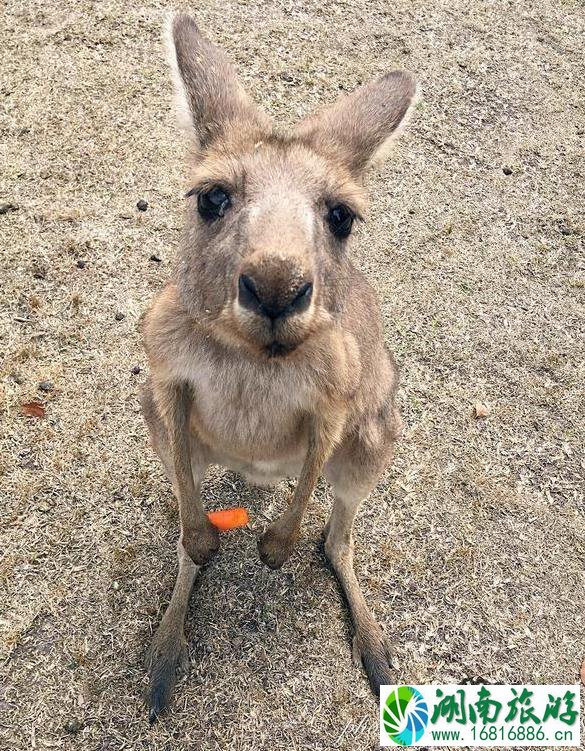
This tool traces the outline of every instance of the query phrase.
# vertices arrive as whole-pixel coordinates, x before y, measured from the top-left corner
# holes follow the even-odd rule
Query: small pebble
[[[159,263],[161,262],[161,258],[157,255],[156,254],[152,254],[149,260]]]
[[[486,418],[489,414],[489,409],[487,405],[481,402],[477,401],[474,406],[473,412],[476,419],[481,419]]]
[[[0,203],[0,215],[5,214],[6,214],[12,211],[16,211],[18,208],[18,206],[14,204],[7,202],[2,202],[4,203]]]
[[[83,728],[83,724],[80,720],[76,718],[72,718],[66,722],[65,727],[66,732],[73,734],[77,733]]]
[[[117,591],[120,589],[120,585],[118,581],[114,581],[112,587],[113,585],[113,589]]]
[[[138,375],[141,371],[141,369],[139,365],[136,365],[132,367],[131,372],[134,375]]]
[[[148,202],[143,199],[141,199],[137,202],[136,206],[139,211],[144,212],[147,210],[148,206]]]
[[[49,392],[53,390],[54,386],[52,382],[48,380],[46,380],[39,383],[39,389],[45,392]]]
[[[125,314],[119,311],[115,313],[115,320],[117,321],[121,321],[125,318]]]
[[[507,165],[505,165],[502,169],[503,173],[508,176],[512,174],[513,171],[511,167]]]
[[[78,268],[82,269],[86,267],[87,263],[86,261],[82,259],[78,259],[76,264]]]

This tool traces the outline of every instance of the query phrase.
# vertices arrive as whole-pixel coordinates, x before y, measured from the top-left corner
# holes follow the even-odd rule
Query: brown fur
[[[173,20],[171,32],[191,148],[187,219],[174,278],[151,307],[145,323],[145,341],[152,373],[141,400],[154,445],[172,482],[180,509],[179,574],[173,597],[149,653],[152,720],[168,704],[176,668],[185,663],[183,621],[191,586],[198,570],[218,549],[218,535],[205,516],[198,489],[208,463],[225,465],[264,485],[288,475],[299,479],[289,507],[259,538],[260,557],[273,569],[282,565],[292,552],[316,480],[323,473],[333,486],[336,498],[325,535],[325,549],[347,597],[356,632],[354,643],[374,689],[390,679],[387,645],[362,596],[353,568],[351,530],[355,512],[391,459],[393,445],[401,430],[394,400],[398,378],[393,358],[385,352],[377,299],[367,281],[349,260],[346,241],[333,236],[326,219],[330,207],[343,203],[358,218],[364,211],[365,197],[359,180],[365,167],[387,143],[408,112],[415,90],[409,75],[396,72],[371,83],[285,135],[276,133],[243,92],[225,56],[202,37],[191,18],[180,15]],[[259,294],[285,306],[306,281],[314,285],[307,309],[272,320],[242,306],[237,291],[241,274],[252,275]],[[206,222],[197,213],[197,194],[218,185],[229,194],[232,203],[223,218]]]

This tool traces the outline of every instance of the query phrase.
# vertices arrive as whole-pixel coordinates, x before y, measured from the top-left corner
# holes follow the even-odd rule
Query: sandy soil
[[[283,506],[286,484],[274,493],[252,490],[218,468],[205,482],[209,508],[241,503],[251,509],[252,527],[225,537],[222,551],[196,587],[188,620],[192,667],[166,720],[150,730],[141,697],[146,684],[141,657],[169,599],[175,571],[176,515],[167,483],[147,442],[136,394],[146,366],[138,330],[140,317],[169,274],[182,220],[181,140],[172,122],[171,91],[160,42],[163,2],[6,0],[0,20],[0,201],[19,207],[0,214],[1,484],[0,748],[4,749],[175,750],[375,749],[378,711],[363,677],[351,663],[349,620],[317,542],[331,499],[323,484],[312,503],[300,549],[280,573],[269,572],[258,560],[255,535]],[[583,43],[585,12],[580,1],[378,0],[237,3],[202,0],[194,9],[202,26],[236,58],[247,87],[282,124],[385,70],[405,66],[419,75],[425,95],[411,127],[388,164],[369,179],[373,207],[351,250],[380,292],[388,336],[402,369],[401,406],[408,426],[394,466],[358,519],[356,566],[372,606],[395,646],[397,682],[458,682],[475,677],[495,682],[574,682],[585,650],[583,396],[585,321],[583,154],[585,119]],[[37,398],[46,408],[45,418],[24,417],[20,406]],[[471,410],[478,399],[490,408],[487,418],[475,420]],[[139,198],[149,202],[146,213],[135,210]]]

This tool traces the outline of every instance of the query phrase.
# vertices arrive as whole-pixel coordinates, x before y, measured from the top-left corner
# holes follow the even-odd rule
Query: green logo
[[[419,740],[424,733],[428,723],[429,716],[427,703],[420,692],[415,688],[408,686],[399,686],[388,694],[383,711],[383,725],[388,736],[395,744],[403,746],[411,745]]]

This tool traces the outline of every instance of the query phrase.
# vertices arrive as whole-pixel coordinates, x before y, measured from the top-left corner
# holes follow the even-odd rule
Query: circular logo
[[[386,700],[383,710],[383,724],[389,738],[398,745],[407,746],[419,740],[423,735],[428,723],[428,706],[421,693],[415,688],[408,686],[399,686],[390,693]]]

